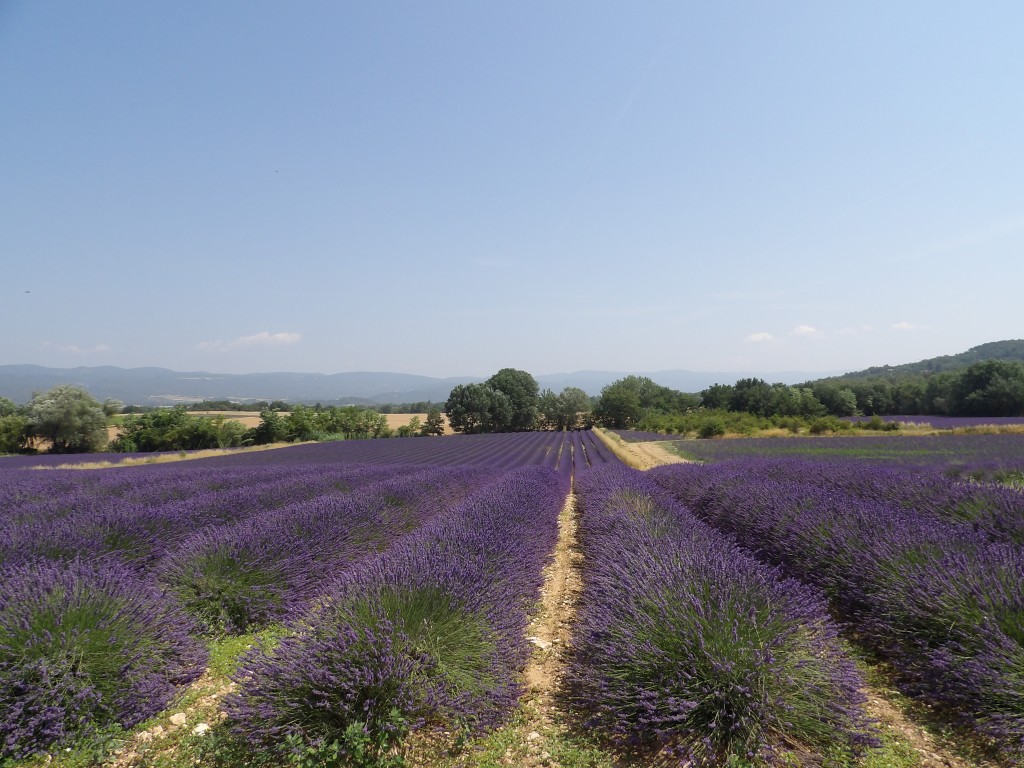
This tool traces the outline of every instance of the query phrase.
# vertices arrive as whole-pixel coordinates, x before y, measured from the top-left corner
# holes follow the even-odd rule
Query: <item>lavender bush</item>
[[[805,467],[823,486],[770,480],[771,464],[735,462],[707,467],[680,465],[653,470],[652,478],[692,507],[702,519],[734,534],[740,542],[793,575],[819,585],[858,629],[858,638],[891,661],[906,690],[957,714],[968,725],[1012,751],[1024,752],[1024,557],[1020,546],[992,542],[990,535],[973,525],[945,520],[933,513],[841,492],[838,483],[829,488],[827,464]],[[870,485],[871,471],[864,467],[864,483]],[[779,476],[785,478],[791,468],[779,466]]]
[[[524,630],[542,581],[542,568],[557,539],[557,516],[568,490],[565,479],[550,469],[535,467],[512,471],[474,494],[450,513],[438,517],[385,553],[347,572],[330,585],[316,607],[292,625],[295,632],[268,655],[252,654],[243,660],[238,677],[239,691],[226,702],[237,731],[259,747],[288,744],[293,748],[338,750],[343,757],[368,740],[384,752],[408,729],[435,726],[476,729],[493,725],[505,716],[519,695],[519,675],[528,655]]]
[[[451,507],[491,474],[489,470],[449,467],[420,470],[366,486],[360,492],[343,496],[321,497],[248,518],[236,524],[197,531],[156,565],[156,577],[210,632],[244,632],[286,617],[319,592],[325,576],[347,567],[360,558],[384,549],[434,515]]]
[[[116,724],[127,728],[163,709],[181,686],[197,678],[205,666],[206,650],[189,636],[189,620],[153,586],[122,566],[93,564],[77,561],[65,564],[39,563],[9,567],[0,583],[0,757],[24,758],[94,729]]]
[[[823,599],[812,590],[760,564],[695,518],[641,473],[620,467],[584,472],[578,484],[581,507],[580,537],[584,556],[584,591],[579,602],[573,650],[565,681],[565,699],[589,727],[598,727],[622,744],[669,751],[695,765],[722,765],[736,759],[786,765],[792,744],[820,752],[836,747],[852,749],[871,741],[861,707],[860,678],[842,651]]]

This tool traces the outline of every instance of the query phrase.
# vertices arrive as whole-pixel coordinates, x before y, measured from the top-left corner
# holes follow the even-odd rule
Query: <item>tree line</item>
[[[264,404],[258,425],[249,428],[221,414],[210,416],[194,412],[184,405],[167,408],[126,407],[116,399],[100,403],[86,390],[68,385],[59,385],[35,396],[23,407],[0,396],[0,453],[31,453],[43,448],[52,453],[76,453],[106,451],[126,453],[231,448],[282,442],[384,438],[396,436],[431,436],[444,434],[444,418],[438,406],[432,406],[422,424],[416,416],[406,425],[393,429],[388,424],[386,416],[370,408],[355,406],[288,405],[282,401]],[[117,426],[117,436],[108,443],[108,426]]]
[[[125,408],[116,400],[99,403],[87,391],[65,384],[36,395],[24,407],[0,396],[0,454],[33,451],[43,440],[52,452],[65,453],[107,450],[130,452],[190,450],[313,440],[368,439],[397,436],[444,435],[444,412],[453,431],[468,434],[523,431],[587,429],[596,425],[617,429],[635,429],[714,436],[728,431],[749,432],[774,426],[809,432],[839,431],[850,427],[842,418],[860,415],[1024,416],[1024,362],[991,359],[977,362],[957,370],[881,376],[820,379],[795,386],[744,377],[733,384],[715,384],[696,394],[684,393],[659,385],[647,377],[627,376],[604,387],[597,398],[576,387],[541,391],[536,379],[526,371],[505,367],[484,382],[455,386],[444,405],[425,402],[428,416],[392,431],[380,409],[363,406],[288,405],[282,401],[262,404],[259,424],[249,429],[225,416],[201,416],[184,406],[152,409]],[[118,418],[118,437],[107,445],[107,425]],[[880,419],[868,423],[869,428],[885,429]],[[221,411],[234,404],[214,401]]]

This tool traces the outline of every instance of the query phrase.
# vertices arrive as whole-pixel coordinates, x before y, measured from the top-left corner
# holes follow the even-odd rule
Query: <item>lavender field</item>
[[[51,461],[0,460],[0,759],[28,758],[112,728],[129,728],[157,713],[205,670],[206,644],[219,637],[285,626],[289,635],[273,657],[248,659],[231,710],[238,732],[258,745],[292,736],[309,748],[342,739],[341,751],[357,749],[345,740],[345,725],[359,724],[384,736],[456,720],[480,728],[500,721],[518,697],[518,676],[529,647],[523,635],[574,472],[615,460],[590,433],[570,432],[329,443],[179,462],[93,470],[66,469]],[[327,684],[321,675],[329,675],[350,709],[319,726],[295,713],[319,707],[303,691]],[[299,679],[311,663],[322,677],[313,683]],[[388,676],[391,695],[381,699],[379,676]],[[424,621],[447,638],[422,633]],[[274,726],[268,706],[289,726]],[[274,681],[273,693],[261,679],[269,673]],[[285,679],[296,688],[282,692]]]
[[[981,480],[1024,479],[1024,434],[962,434],[812,437],[736,438],[710,440],[680,440],[654,432],[616,431],[626,442],[667,441],[673,450],[690,459],[714,463],[736,459],[760,457],[813,459],[823,461],[842,461],[853,460],[861,463],[900,468]]]
[[[1012,754],[1024,750],[1024,493],[995,485],[957,482],[938,476],[856,463],[766,459],[739,459],[711,465],[685,464],[651,470],[650,478],[706,523],[727,534],[762,561],[825,593],[836,616],[851,625],[856,640],[892,665],[901,687]]]
[[[345,765],[474,765],[465,754],[451,762],[415,762],[413,743],[470,743],[510,721],[524,691],[524,672],[533,647],[527,635],[557,545],[578,549],[580,590],[565,618],[571,626],[555,691],[566,729],[597,740],[619,764],[878,766],[879,733],[865,705],[864,681],[849,652],[852,643],[890,666],[901,689],[986,745],[988,765],[1012,766],[1024,750],[1024,493],[990,480],[1019,461],[1022,435],[959,435],[953,443],[906,437],[695,441],[713,462],[665,466],[644,473],[625,468],[592,432],[549,432],[322,443],[170,463],[83,470],[0,459],[0,765],[35,766],[83,744],[115,744],[169,709],[209,668],[211,654],[235,637],[243,647],[211,736],[195,737],[187,761],[205,763],[213,743],[228,756],[219,765]],[[568,544],[559,539],[572,508],[579,530]]]

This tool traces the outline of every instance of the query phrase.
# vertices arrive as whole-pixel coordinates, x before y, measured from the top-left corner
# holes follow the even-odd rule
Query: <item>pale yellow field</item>
[[[189,413],[211,417],[222,416],[228,420],[237,421],[247,428],[256,427],[260,422],[259,412],[245,411],[225,411],[198,411]],[[419,417],[421,425],[425,422],[427,417],[427,413],[417,414],[384,414],[388,425],[393,430],[408,424],[414,416]],[[118,436],[118,427],[108,427],[108,437],[111,441]],[[454,433],[447,424],[446,416],[442,415],[445,420],[445,435]],[[282,412],[281,416],[287,416],[288,412]]]
[[[418,414],[385,414],[388,425],[391,429],[396,429],[401,426],[408,425],[413,417],[418,417],[421,425],[426,421],[427,413],[420,413]],[[441,414],[445,421],[445,435],[455,434],[448,425],[446,415]]]

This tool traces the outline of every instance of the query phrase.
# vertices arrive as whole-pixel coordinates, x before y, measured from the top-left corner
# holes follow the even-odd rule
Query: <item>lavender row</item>
[[[47,481],[58,485],[48,500],[11,509],[8,518],[0,523],[0,563],[21,561],[41,556],[52,559],[95,558],[112,555],[146,569],[188,536],[209,526],[228,524],[308,499],[342,497],[393,473],[395,468],[356,466],[342,467],[293,467],[264,473],[257,470],[220,470],[226,488],[217,489],[209,483],[210,471],[184,465],[173,472],[152,473],[148,467],[62,473],[31,473],[16,480],[22,487],[29,485],[44,495]],[[68,488],[68,473],[80,485]]]
[[[799,488],[809,488],[812,493],[828,491],[879,505],[893,507],[893,515],[909,509],[913,514],[931,516],[954,525],[963,524],[993,541],[1024,546],[1024,493],[998,485],[969,483],[930,473],[916,473],[901,469],[849,461],[822,462],[794,459],[781,459],[772,461],[744,461],[734,469],[742,473],[747,481],[773,481]]]
[[[125,550],[82,550],[88,558],[59,562],[37,558],[5,562],[0,599],[0,757],[23,757],[115,723],[127,728],[161,710],[180,687],[200,675],[206,652],[193,638],[199,631],[250,629],[294,613],[322,591],[324,584],[367,557],[373,557],[418,531],[425,521],[448,516],[453,507],[498,474],[486,468],[454,467],[407,469],[388,466],[389,477],[347,494],[323,495],[309,501],[259,513],[235,524],[199,528],[149,569],[118,562]]]
[[[557,517],[568,490],[567,480],[550,468],[528,467],[506,473],[447,514],[440,516],[381,555],[340,576],[308,615],[291,624],[295,632],[267,655],[253,653],[243,660],[238,677],[239,691],[226,702],[236,730],[260,750],[298,745],[305,753],[336,750],[350,757],[369,741],[386,753],[409,729],[443,727],[450,731],[491,726],[505,717],[520,694],[520,674],[528,654],[525,632],[527,617],[538,599],[543,567],[557,539]]]
[[[495,474],[487,468],[441,467],[401,473],[345,496],[320,496],[304,502],[261,513],[232,524],[198,530],[172,549],[154,567],[155,578],[209,631],[234,633],[252,630],[295,614],[322,591],[324,583],[333,575],[348,568],[362,558],[380,553],[436,516],[444,514]]]
[[[693,509],[699,517],[736,536],[738,541],[793,575],[819,586],[831,597],[836,607],[857,626],[859,637],[891,662],[907,691],[958,713],[966,724],[1003,744],[1009,750],[1024,750],[1024,566],[1024,552],[1017,546],[995,543],[969,525],[948,523],[930,514],[850,495],[832,488],[772,480],[762,465],[735,462],[714,466],[676,465],[651,471],[652,478]],[[827,477],[827,468],[818,465],[817,478]]]
[[[536,465],[558,468],[570,473],[574,465],[578,468],[588,465],[582,450],[591,445],[593,438],[590,432],[535,432],[459,435],[428,439],[414,438],[399,438],[382,441],[351,441],[298,446],[263,452],[234,455],[203,460],[217,466],[249,466],[298,462],[346,462],[421,465],[486,465],[494,468],[509,469],[521,466]],[[603,456],[591,460],[603,463],[613,459]],[[567,452],[572,462],[564,461]]]
[[[580,539],[584,557],[584,590],[578,608],[573,651],[566,677],[566,697],[587,727],[600,729],[621,743],[669,753],[689,765],[722,765],[737,760],[761,760],[768,764],[787,764],[786,748],[794,744],[821,751],[843,745],[852,750],[873,742],[862,710],[861,679],[840,646],[824,600],[817,592],[755,561],[718,533],[705,526],[642,473],[624,468],[606,468],[584,473],[577,484],[580,503]]]
[[[0,501],[0,521],[51,520],[75,512],[121,504],[153,507],[185,501],[194,503],[199,508],[220,509],[233,508],[243,496],[254,499],[258,505],[276,505],[303,494],[311,496],[333,486],[343,489],[354,482],[360,482],[355,475],[369,479],[372,474],[382,478],[389,469],[352,464],[329,466],[270,466],[228,469],[208,466],[204,461],[93,470],[63,470],[19,472],[4,477],[4,494]]]
[[[676,440],[672,446],[694,459],[716,462],[757,457],[776,458],[811,458],[823,461],[855,460],[865,464],[877,464],[957,477],[1002,481],[1008,475],[1024,473],[1024,434],[946,434],[923,436],[797,437],[775,438],[741,438],[722,440]]]

